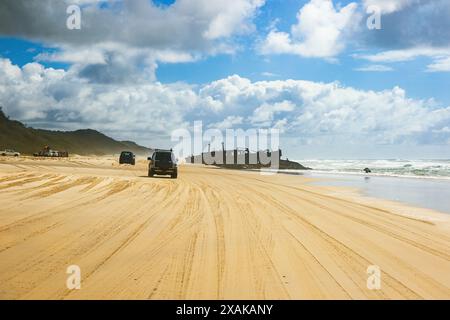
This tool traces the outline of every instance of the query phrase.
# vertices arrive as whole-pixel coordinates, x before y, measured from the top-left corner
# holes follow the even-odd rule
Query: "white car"
[[[10,149],[5,149],[7,150],[0,151],[0,155],[3,156],[10,156],[19,157],[20,155],[20,153]]]

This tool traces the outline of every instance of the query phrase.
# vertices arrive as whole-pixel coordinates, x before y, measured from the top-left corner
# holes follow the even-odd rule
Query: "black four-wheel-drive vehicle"
[[[121,152],[119,160],[119,164],[128,164],[135,165],[135,156],[132,152],[126,151],[122,151],[124,152]]]
[[[171,178],[177,178],[178,170],[175,156],[171,150],[162,150],[158,149],[154,151],[152,156],[147,159],[150,161],[149,165],[148,176],[152,178],[155,174],[160,175],[171,175]]]

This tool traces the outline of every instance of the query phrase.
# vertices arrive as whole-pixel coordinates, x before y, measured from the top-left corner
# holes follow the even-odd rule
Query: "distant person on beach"
[[[371,173],[371,170],[369,168],[365,168],[363,171],[366,173]]]

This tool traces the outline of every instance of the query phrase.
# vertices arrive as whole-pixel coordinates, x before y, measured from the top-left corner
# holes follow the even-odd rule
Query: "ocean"
[[[365,175],[363,169],[367,167],[372,171],[371,176],[382,176],[408,177],[415,178],[427,178],[450,179],[450,159],[442,160],[413,160],[391,159],[386,159],[382,160],[299,160],[298,162],[306,166],[314,169],[313,172]]]
[[[358,188],[363,194],[372,197],[396,201],[418,207],[427,208],[450,214],[450,160],[407,160],[388,159],[384,160],[299,160],[300,163],[315,170],[303,171],[301,174],[321,179],[316,184],[331,186],[341,186]],[[362,171],[366,167],[370,168],[373,173],[367,174]]]

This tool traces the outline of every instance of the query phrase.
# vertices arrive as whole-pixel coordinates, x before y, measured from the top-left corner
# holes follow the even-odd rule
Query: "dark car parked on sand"
[[[171,175],[171,178],[177,178],[177,165],[175,156],[171,150],[162,150],[156,149],[152,156],[147,159],[150,160],[148,174],[149,177],[153,177],[155,174],[160,175]]]
[[[135,165],[135,156],[132,152],[126,151],[122,151],[124,152],[121,152],[119,160],[119,164],[128,164]]]

